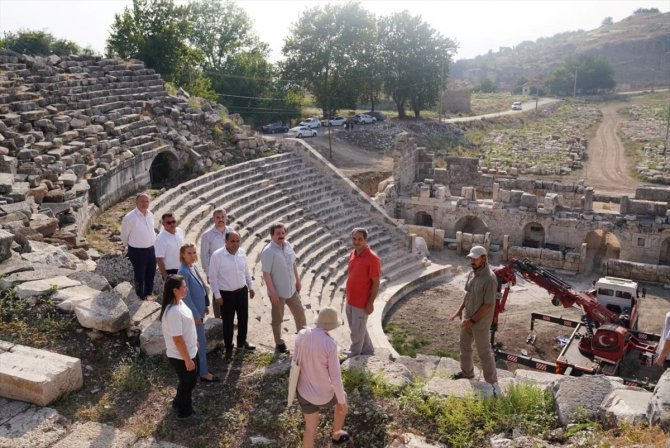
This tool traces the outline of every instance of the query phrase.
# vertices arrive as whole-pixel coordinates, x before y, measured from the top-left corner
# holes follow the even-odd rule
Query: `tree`
[[[451,57],[458,46],[452,41],[443,37],[426,23],[421,20],[420,16],[411,16],[407,10],[381,19],[379,23],[380,56],[382,61],[384,74],[384,90],[393,98],[400,118],[405,118],[405,106],[409,103],[416,117],[420,116],[421,109],[435,104],[440,88],[445,86]]]
[[[604,90],[610,90],[614,88],[616,84],[613,77],[614,71],[605,58],[598,56],[583,54],[575,57],[567,59],[562,65],[548,75],[545,85],[553,94],[562,95],[570,95],[575,89],[580,92],[589,93],[594,93]]]
[[[118,56],[124,59],[136,58],[142,60],[146,66],[155,70],[163,76],[167,81],[178,81],[177,76],[178,71],[188,64],[202,57],[191,52],[187,44],[187,40],[190,30],[188,18],[188,7],[175,5],[174,0],[133,0],[132,8],[126,7],[122,14],[115,14],[111,32],[107,41],[106,50],[109,57]]]
[[[2,40],[2,46],[19,53],[44,56],[54,54],[61,56],[82,53],[82,49],[75,42],[64,39],[57,39],[50,33],[43,31],[20,30],[17,33],[7,32]]]
[[[608,26],[613,24],[613,18],[608,16],[604,20],[603,18],[602,25],[604,26]]]
[[[374,77],[367,71],[373,63],[369,62],[372,56],[369,43],[376,39],[375,18],[357,3],[344,4],[319,6],[304,11],[296,23],[292,26],[290,35],[285,40],[282,51],[285,57],[282,67],[285,78],[290,79],[292,84],[309,90],[314,97],[317,105],[322,109],[324,116],[332,116],[336,110],[344,108],[354,108],[362,91],[361,85],[365,80]]]
[[[491,80],[487,78],[483,80],[477,85],[473,87],[473,90],[477,92],[490,93],[496,92],[497,90],[497,85]],[[521,84],[522,88],[523,84]]]
[[[639,9],[635,10],[633,14],[635,15],[646,14],[658,13],[660,12],[658,8],[637,8]]]
[[[277,79],[274,67],[268,60],[269,45],[261,42],[253,31],[251,21],[247,14],[232,1],[208,0],[194,0],[190,5],[190,22],[192,27],[189,42],[204,55],[202,66],[212,82],[212,87],[217,94],[220,102],[228,107],[230,111],[242,114],[249,122],[264,121],[270,116],[286,117],[282,114],[284,107],[277,107],[277,103],[285,101],[280,94],[284,90],[274,85]],[[287,106],[287,115],[294,114],[294,109]],[[267,102],[274,103],[267,106]]]

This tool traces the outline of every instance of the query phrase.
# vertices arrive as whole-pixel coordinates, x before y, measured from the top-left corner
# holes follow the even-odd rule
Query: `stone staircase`
[[[229,218],[229,224],[239,232],[254,276],[256,289],[264,298],[266,294],[258,258],[264,246],[270,241],[268,230],[272,221],[282,221],[288,226],[288,239],[293,245],[297,254],[302,283],[301,298],[307,309],[309,325],[323,306],[333,306],[343,311],[348,254],[351,250],[350,232],[353,227],[360,226],[367,228],[369,245],[383,258],[382,288],[393,279],[419,276],[426,270],[422,258],[410,252],[408,234],[392,224],[379,212],[345,194],[317,168],[294,152],[285,152],[277,155],[224,168],[184,183],[153,199],[152,210],[156,217],[170,211],[176,214],[180,227],[185,231],[187,241],[199,245],[201,235],[211,226],[211,218],[214,208],[226,208]],[[269,326],[269,300],[251,300],[251,314],[267,325],[258,327],[262,334],[257,334],[255,341],[271,344],[271,334]],[[293,333],[293,323],[286,325],[285,330]],[[287,310],[285,320],[291,317]]]

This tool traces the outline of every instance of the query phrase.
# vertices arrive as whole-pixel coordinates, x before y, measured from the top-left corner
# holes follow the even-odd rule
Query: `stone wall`
[[[454,192],[460,192],[463,186],[477,186],[481,177],[478,169],[479,159],[475,158],[455,157],[446,157],[446,179],[437,179],[439,182],[449,186],[450,190]]]
[[[427,244],[429,249],[434,250],[442,250],[444,247],[444,230],[431,227],[421,226],[408,224],[405,226],[410,233],[421,237],[425,240]]]
[[[405,132],[395,135],[395,150],[394,154],[393,175],[394,179],[399,191],[404,192],[409,191],[416,179],[417,163],[419,155],[419,151],[413,139]]]
[[[644,215],[665,217],[666,213],[668,209],[667,202],[656,202],[652,201],[631,199],[626,196],[622,196],[620,204],[620,213],[623,215],[631,214],[638,215]]]
[[[604,263],[604,274],[610,276],[625,278],[638,281],[662,283],[666,285],[670,285],[670,266],[650,264],[640,263],[622,260],[610,259]]]
[[[658,202],[670,202],[670,188],[664,187],[643,186],[637,188],[635,192],[635,199],[642,200]]]
[[[505,255],[505,259],[515,258],[520,259],[526,258],[537,264],[542,266],[565,271],[577,273],[582,271],[584,265],[581,253],[573,252],[565,252],[547,249],[543,249],[517,246],[502,247]]]

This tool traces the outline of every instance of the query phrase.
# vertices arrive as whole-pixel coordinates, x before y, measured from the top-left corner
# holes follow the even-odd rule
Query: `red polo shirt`
[[[381,261],[378,255],[368,247],[360,255],[356,255],[355,250],[350,254],[348,269],[348,274],[346,288],[347,303],[352,306],[360,308],[365,308],[368,302],[372,283],[372,279],[381,277]]]

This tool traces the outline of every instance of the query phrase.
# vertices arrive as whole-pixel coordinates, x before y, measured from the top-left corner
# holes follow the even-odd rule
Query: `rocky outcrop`
[[[659,380],[649,401],[647,410],[648,420],[650,424],[659,424],[666,432],[670,431],[670,370],[666,370]]]

